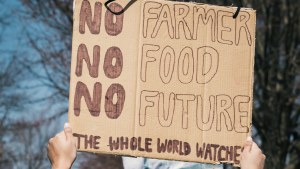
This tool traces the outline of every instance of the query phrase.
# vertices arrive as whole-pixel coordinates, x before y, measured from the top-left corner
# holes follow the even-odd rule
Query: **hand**
[[[69,123],[65,123],[64,127],[64,131],[63,131],[59,133],[54,137],[49,140],[48,147],[48,157],[50,160],[52,165],[52,169],[70,169],[76,157],[76,144],[75,140],[73,136],[72,129],[68,124]]]
[[[262,169],[264,168],[264,164],[266,157],[262,152],[255,142],[253,142],[251,137],[248,137],[246,142],[244,146],[244,149],[241,156],[241,169]]]

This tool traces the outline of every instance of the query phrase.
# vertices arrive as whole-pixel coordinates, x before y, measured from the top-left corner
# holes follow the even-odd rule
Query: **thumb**
[[[73,135],[72,130],[72,129],[69,124],[70,123],[65,123],[64,125],[64,129],[65,135],[67,140],[72,140]]]
[[[249,137],[251,136],[247,137],[247,139],[244,145],[244,151],[249,152],[251,151],[251,149],[253,141],[251,137]]]

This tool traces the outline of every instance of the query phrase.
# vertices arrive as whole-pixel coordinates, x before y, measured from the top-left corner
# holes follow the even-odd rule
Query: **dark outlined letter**
[[[141,91],[140,97],[140,101],[139,118],[139,125],[141,126],[145,126],[146,122],[146,117],[147,109],[150,107],[154,107],[155,99],[154,97],[157,97],[159,93],[158,91],[147,91],[143,90],[145,91]]]
[[[208,26],[208,22],[210,22],[211,28],[210,26],[211,35],[211,39],[214,43],[215,42],[216,36],[216,25],[217,21],[216,18],[216,14],[214,10],[215,9],[210,9],[206,12],[204,8],[202,7],[194,7],[194,17],[193,34],[193,38],[195,41],[198,37],[198,33],[199,31],[203,31],[203,29],[199,29],[199,24],[200,19],[202,22],[200,22],[204,25]],[[201,26],[200,28],[202,28]]]
[[[180,26],[181,24],[184,32],[184,34],[186,39],[190,40],[191,38],[191,32],[189,27],[188,26],[186,20],[185,22],[185,17],[188,15],[189,11],[189,6],[182,4],[174,4],[174,8],[175,22],[175,38],[178,39],[180,38]]]
[[[169,127],[172,123],[173,118],[174,114],[175,106],[175,95],[174,93],[170,93],[169,97],[164,98],[164,93],[159,93],[159,106],[158,117],[160,125],[164,127]],[[168,100],[170,101],[167,101]]]
[[[107,77],[113,79],[119,77],[122,71],[123,65],[123,56],[121,50],[117,47],[113,46],[108,49],[105,56],[103,67],[104,72]],[[113,60],[115,57],[115,64],[113,64]]]
[[[121,114],[124,106],[125,98],[125,91],[122,85],[118,84],[112,84],[108,89],[106,94],[105,97],[105,109],[107,117],[111,118],[112,119],[117,119]],[[113,100],[115,93],[117,96],[117,101],[114,105]]]
[[[227,110],[231,107],[232,103],[231,98],[227,95],[217,95],[216,98],[216,122],[217,126],[216,129],[217,131],[221,131],[222,120],[221,117],[224,117],[225,124],[227,128],[228,131],[232,131],[233,129],[233,125],[230,114],[229,113]]]
[[[242,104],[246,104],[246,108],[247,107],[249,106],[250,98],[251,97],[247,96],[237,95],[239,96],[234,97],[233,101],[234,109],[235,118],[234,119],[234,127],[236,132],[241,133],[245,133],[249,132],[248,123],[247,125],[248,121],[249,117],[248,118],[249,112],[248,113],[247,109],[241,110]],[[243,123],[242,118],[244,118],[246,122],[247,123],[241,124]]]
[[[87,63],[87,67],[89,71],[90,76],[94,78],[97,78],[98,76],[98,70],[100,59],[100,47],[96,45],[93,50],[93,65],[91,65],[89,56],[88,51],[85,44],[80,44],[78,48],[77,59],[76,71],[75,73],[78,77],[82,75],[83,59]]]
[[[95,2],[94,13],[94,19],[92,19],[92,12],[90,2],[87,0],[83,0],[81,7],[80,13],[79,28],[79,32],[82,34],[86,33],[85,32],[85,24],[86,22],[89,29],[92,34],[99,34],[100,32],[101,19],[102,7],[102,3],[98,2]]]
[[[228,24],[226,25],[230,24],[225,21],[225,18],[234,19],[232,18],[233,14],[232,12],[224,11],[219,10],[217,16],[218,14],[218,21],[217,32],[217,36],[218,42],[223,43],[221,44],[225,44],[232,45],[233,44],[234,36],[233,31],[231,27],[227,27],[227,26],[223,24],[226,23]],[[228,39],[225,39],[224,36],[231,37],[232,35],[232,40]],[[233,32],[232,33],[232,34],[229,33]],[[226,34],[227,32],[227,36]]]
[[[188,102],[195,100],[195,96],[194,95],[186,94],[177,94],[176,97],[178,101],[179,99],[182,103],[182,127],[183,129],[187,129],[188,127],[188,116],[189,104]]]
[[[199,96],[198,94],[197,98],[197,103],[196,118],[197,126],[200,130],[205,131],[211,130],[214,119],[215,109],[215,97],[213,96],[209,96],[209,101],[207,98],[205,104],[200,94]],[[208,114],[206,113],[209,112],[208,116],[209,117],[204,117],[204,114]],[[204,108],[209,105],[209,110]]]
[[[171,16],[170,8],[168,4],[164,4],[159,15],[159,17],[157,21],[153,31],[151,37],[154,38],[157,36],[159,30],[160,30],[162,23],[165,23],[167,27],[169,36],[172,40],[174,37],[174,29]]]
[[[115,15],[108,10],[107,9],[105,16],[105,28],[108,35],[115,36],[121,33],[123,28],[123,23],[124,13],[123,13],[119,15]],[[120,11],[124,8],[122,6],[117,3],[113,3],[109,5],[109,8],[113,10],[114,11]],[[116,17],[116,21],[114,24],[114,17]]]
[[[158,51],[160,48],[159,46],[155,45],[148,44],[144,44],[142,48],[142,53],[141,66],[141,70],[140,75],[141,81],[146,82],[146,78],[148,62],[154,62],[157,60],[153,57],[150,57],[148,54],[148,52]]]
[[[180,55],[178,61],[178,78],[181,83],[187,84],[191,82],[193,78],[194,72],[194,63],[193,50],[189,47],[185,47],[180,53]]]
[[[175,52],[173,48],[169,46],[166,46],[162,51],[161,57],[160,60],[160,64],[159,71],[160,77],[162,81],[162,82],[166,84],[170,82],[174,71],[175,61]],[[167,56],[169,56],[169,59],[167,59]],[[169,62],[166,61],[169,60]]]
[[[158,12],[156,13],[152,13],[151,14],[150,9],[152,12],[156,10],[153,9],[159,9],[161,7],[161,3],[155,2],[146,2],[144,5],[143,18],[144,16],[143,21],[143,37],[146,38],[147,36],[148,31],[149,27],[149,20],[158,19]],[[155,6],[156,7],[151,7],[151,5]]]
[[[81,98],[84,97],[87,107],[90,112],[91,115],[96,117],[99,116],[100,112],[101,97],[102,91],[102,87],[101,83],[97,82],[94,84],[93,95],[93,100],[91,97],[88,89],[86,85],[83,83],[79,81],[80,82],[77,82],[74,99],[74,112],[75,116],[79,116],[80,115],[81,105]]]
[[[212,79],[216,74],[218,70],[219,58],[219,56],[218,51],[211,47],[206,46],[208,47],[202,47],[198,48],[197,53],[197,77],[196,79],[198,84],[203,84],[207,83],[212,80]],[[210,62],[211,63],[207,64],[208,60],[207,62],[208,59]]]
[[[234,44],[239,45],[241,37],[241,32],[243,28],[246,34],[246,38],[249,46],[253,45],[252,44],[252,39],[250,31],[248,26],[247,25],[248,22],[250,18],[250,14],[247,12],[241,11],[236,19],[236,24],[235,35],[236,33],[235,39],[236,37],[235,42],[236,43]]]

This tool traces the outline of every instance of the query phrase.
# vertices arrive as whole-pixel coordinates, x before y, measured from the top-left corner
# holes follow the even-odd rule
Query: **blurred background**
[[[73,0],[0,0],[0,143],[0,169],[36,169],[51,168],[47,156],[47,146],[48,140],[63,128],[63,123],[67,121],[70,61],[71,55]],[[257,12],[254,97],[253,122],[253,137],[260,146],[267,157],[265,169],[300,169],[300,26],[300,0],[243,0],[243,6],[254,8]],[[121,156],[99,155],[84,153],[79,153],[73,168],[87,169],[91,167],[102,169],[115,169],[122,168]],[[234,2],[227,0],[199,0],[195,2],[231,6]],[[228,165],[223,168],[233,168]]]

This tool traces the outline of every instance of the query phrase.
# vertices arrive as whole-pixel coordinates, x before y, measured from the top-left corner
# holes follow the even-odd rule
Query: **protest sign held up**
[[[236,19],[232,17],[237,7],[226,7],[203,4],[156,0],[144,0],[138,1],[131,6],[121,15],[115,15],[104,7],[105,1],[93,0],[76,0],[74,12],[73,41],[69,107],[69,120],[73,128],[79,150],[83,151],[186,161],[213,163],[228,162],[239,165],[242,145],[251,131],[253,74],[255,38],[255,10],[242,8]],[[115,11],[121,11],[128,2],[118,1],[109,4],[109,8]]]

